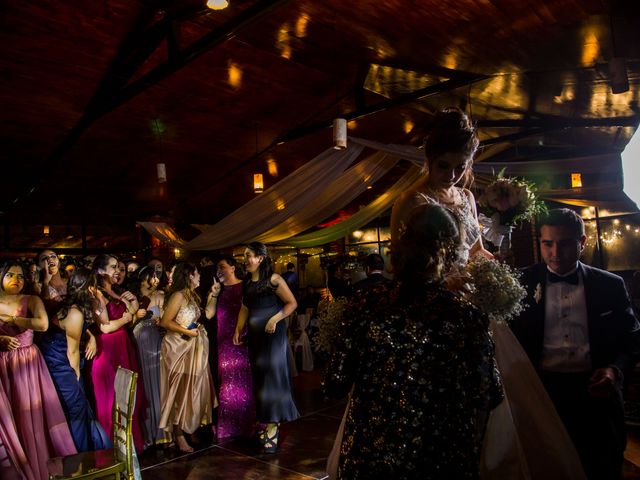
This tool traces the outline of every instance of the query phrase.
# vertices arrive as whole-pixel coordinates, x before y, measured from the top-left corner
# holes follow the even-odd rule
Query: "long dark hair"
[[[240,262],[230,255],[222,255],[217,262],[224,261],[230,266],[235,268],[234,273],[237,279],[242,281],[245,276],[244,268],[241,262]]]
[[[140,298],[142,295],[141,291],[143,283],[149,283],[151,279],[157,273],[154,269],[148,266],[146,266],[137,270],[133,275],[131,281],[129,285],[129,289],[136,297]]]
[[[105,282],[104,275],[99,273],[98,270],[105,270],[109,263],[109,260],[112,258],[119,262],[118,256],[111,254],[99,254],[95,259],[93,263],[93,271],[96,277],[98,286],[104,289]],[[123,287],[115,283],[111,285],[111,289],[117,294],[120,294],[124,292]]]
[[[15,260],[10,260],[5,262],[0,272],[0,290],[4,291],[3,281],[5,276],[12,267],[16,266],[21,268],[23,273],[24,281],[22,290],[18,294],[23,292],[27,283],[27,271],[25,267],[22,262]]]
[[[87,268],[77,268],[70,277],[67,286],[67,293],[57,314],[58,319],[64,319],[68,314],[69,310],[72,306],[76,306],[82,313],[86,323],[90,324],[94,322],[93,315],[94,306],[96,305],[96,299],[89,289],[92,287],[97,289],[97,278],[93,271]]]
[[[270,281],[271,277],[274,273],[271,259],[268,255],[268,251],[266,245],[260,242],[252,242],[246,246],[250,250],[257,256],[263,256],[263,260],[260,264],[258,269],[259,277],[256,288],[259,293],[267,290],[273,290],[273,287]],[[251,274],[247,273],[245,277],[245,285],[248,285],[251,280]]]
[[[465,187],[470,186],[473,181],[473,176],[471,168],[473,161],[473,157],[479,146],[479,140],[477,136],[475,127],[467,115],[461,110],[457,108],[446,108],[435,115],[429,127],[429,133],[424,139],[425,169],[428,171],[432,163],[439,157],[448,153],[462,154],[467,160],[465,167],[464,182]]]
[[[195,302],[199,306],[201,301],[197,291],[190,286],[190,275],[196,274],[197,268],[195,264],[190,262],[180,262],[176,264],[172,278],[172,283],[168,293],[171,294],[184,290],[186,292],[187,300]]]

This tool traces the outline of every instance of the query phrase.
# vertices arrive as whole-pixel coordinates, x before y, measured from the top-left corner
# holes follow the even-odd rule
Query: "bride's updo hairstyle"
[[[413,283],[417,284],[439,282],[443,280],[444,275],[458,260],[461,245],[463,241],[464,231],[454,216],[445,208],[437,204],[426,204],[414,208],[409,217],[406,226],[399,236],[398,240],[392,245],[391,260],[396,279],[403,283]]]
[[[473,157],[479,146],[479,142],[475,128],[468,116],[461,110],[457,108],[447,108],[435,114],[428,128],[429,132],[424,140],[425,164],[425,171],[429,172],[430,164],[441,156],[448,153],[459,154],[465,158],[467,163],[464,178],[464,186],[469,186],[473,179],[471,169]]]

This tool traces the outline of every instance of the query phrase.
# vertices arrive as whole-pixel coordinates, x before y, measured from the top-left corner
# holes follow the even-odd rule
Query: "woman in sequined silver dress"
[[[354,386],[347,414],[340,452],[338,478],[473,479],[478,478],[481,443],[488,413],[501,399],[499,378],[495,369],[493,344],[488,333],[488,320],[479,310],[443,286],[444,274],[458,259],[461,239],[459,222],[445,209],[437,205],[426,205],[415,209],[392,250],[392,262],[399,286],[378,285],[356,298],[342,320],[335,351],[330,360],[325,385],[328,395],[342,397]]]

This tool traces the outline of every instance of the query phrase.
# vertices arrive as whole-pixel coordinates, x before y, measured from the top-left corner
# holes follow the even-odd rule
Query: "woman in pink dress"
[[[48,318],[42,302],[38,297],[20,294],[25,284],[25,271],[18,262],[7,262],[0,272],[0,404],[0,455],[0,470],[3,478],[10,477],[9,471],[29,480],[46,480],[48,476],[46,464],[49,458],[77,453],[54,385],[40,351],[33,343],[33,331],[45,331],[48,326]]]
[[[94,271],[98,279],[98,284],[107,302],[105,306],[110,321],[106,324],[101,324],[96,332],[97,352],[91,367],[91,375],[96,405],[96,417],[106,432],[112,432],[112,413],[114,394],[114,381],[118,366],[140,373],[134,344],[125,326],[131,322],[139,306],[135,296],[127,291],[118,295],[113,287],[118,284],[118,260],[113,256],[104,254],[98,256],[94,261]],[[144,438],[142,434],[140,414],[145,408],[144,390],[141,386],[137,390],[136,404],[134,413],[133,430],[134,444],[137,452],[142,452],[144,445]]]

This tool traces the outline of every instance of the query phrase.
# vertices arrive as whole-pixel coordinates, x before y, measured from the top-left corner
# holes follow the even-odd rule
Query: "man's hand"
[[[592,397],[601,398],[607,397],[614,391],[617,380],[616,375],[616,371],[610,367],[604,367],[596,370],[590,379],[590,383],[588,387],[588,392]]]

